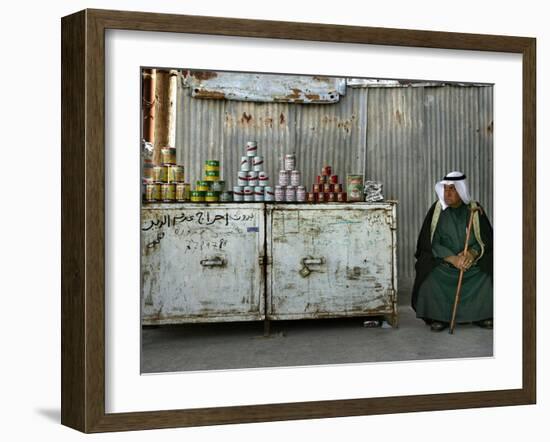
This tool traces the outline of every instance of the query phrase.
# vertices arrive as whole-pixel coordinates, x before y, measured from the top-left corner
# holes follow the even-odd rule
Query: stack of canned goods
[[[204,167],[204,179],[196,182],[196,187],[191,193],[191,202],[227,202],[232,201],[232,193],[225,190],[225,181],[220,180],[220,162],[217,160],[206,160]]]
[[[144,201],[149,203],[156,202],[165,202],[188,201],[190,197],[190,185],[184,182],[184,166],[176,164],[175,148],[168,147],[161,149],[161,158],[162,164],[158,165],[154,165],[150,163],[144,164],[143,171],[143,183],[145,187],[144,196]]]
[[[237,185],[233,187],[233,201],[238,202],[254,202],[273,201],[274,195],[272,187],[269,184],[269,179],[268,175],[264,170],[264,161],[263,156],[258,155],[258,147],[256,141],[248,141],[245,150],[246,155],[241,157],[240,168],[237,179]]]
[[[275,201],[280,202],[306,202],[306,191],[305,187],[301,185],[301,175],[300,171],[296,169],[296,154],[285,154],[283,161],[283,166],[279,173],[278,185],[275,188]]]
[[[321,169],[321,174],[317,176],[316,182],[312,185],[312,192],[307,193],[306,200],[310,203],[339,202],[344,202],[348,201],[347,194],[344,190],[343,185],[339,182],[338,175],[333,175],[331,166],[326,165]]]

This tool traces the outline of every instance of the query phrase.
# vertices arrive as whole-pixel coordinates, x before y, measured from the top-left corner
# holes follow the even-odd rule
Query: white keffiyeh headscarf
[[[454,185],[457,192],[462,200],[464,204],[469,204],[471,200],[466,181],[466,176],[462,172],[454,171],[449,173],[444,177],[442,181],[438,182],[435,186],[435,190],[437,194],[443,210],[447,208],[444,198],[444,185]]]

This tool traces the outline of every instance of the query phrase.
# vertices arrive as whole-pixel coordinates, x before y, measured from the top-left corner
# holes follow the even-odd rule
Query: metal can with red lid
[[[264,201],[269,202],[274,201],[274,199],[275,195],[272,187],[270,186],[265,186],[264,189]]]
[[[249,157],[255,157],[257,152],[257,142],[255,141],[248,141],[246,144],[246,155]]]
[[[264,163],[263,156],[255,156],[253,159],[253,170],[259,172],[263,170]]]
[[[248,184],[248,171],[239,171],[238,174],[238,185],[241,186],[247,186]]]
[[[265,186],[268,184],[269,178],[266,172],[262,171],[261,171],[259,172],[258,173],[258,184],[261,186]]]
[[[264,187],[262,186],[258,186],[254,187],[254,201],[259,202],[263,202],[264,200]]]

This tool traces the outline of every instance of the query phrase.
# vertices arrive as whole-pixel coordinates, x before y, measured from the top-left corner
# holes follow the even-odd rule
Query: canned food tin
[[[157,183],[149,183],[145,185],[145,201],[148,202],[154,202],[160,200],[160,187],[161,185]]]
[[[262,186],[257,186],[255,187],[254,188],[254,200],[259,202],[264,201],[264,187]]]
[[[296,191],[295,187],[289,186],[285,188],[285,201],[289,202],[293,202],[296,201]]]
[[[252,187],[258,186],[258,172],[254,171],[249,171],[248,174],[248,185]]]
[[[331,166],[324,166],[322,169],[321,175],[324,176],[328,177],[330,176],[332,171]]]
[[[323,192],[326,193],[333,192],[333,185],[328,183],[327,183],[323,185]]]
[[[263,170],[263,165],[264,163],[263,156],[255,156],[253,160],[253,170],[258,172]]]
[[[211,192],[206,192],[205,197],[205,201],[208,202],[218,202],[219,200],[219,193],[214,191],[209,191]]]
[[[338,182],[338,175],[330,175],[329,180],[330,183],[333,184],[337,184]]]
[[[337,202],[346,202],[347,200],[347,193],[345,192],[341,192],[336,194],[337,196]]]
[[[333,192],[329,192],[325,194],[325,198],[326,202],[336,202],[336,194]]]
[[[161,162],[164,164],[168,165],[172,165],[176,164],[176,148],[174,147],[165,147],[161,149]]]
[[[322,185],[317,183],[312,185],[312,192],[315,193],[319,193],[322,189]]]
[[[274,201],[274,199],[275,195],[272,187],[270,186],[265,186],[264,189],[264,201]]]
[[[296,170],[292,170],[290,173],[290,185],[293,186],[298,186],[300,185],[301,177],[300,171]]]
[[[298,186],[296,189],[296,201],[299,202],[305,202],[306,200],[306,194],[305,187],[303,186]]]
[[[190,185],[187,183],[181,183],[181,182],[175,184],[176,188],[175,193],[176,191],[175,199],[178,201],[187,201],[189,198]]]
[[[283,186],[275,186],[275,193],[274,191],[275,200],[276,202],[280,202],[285,201],[285,187]]]
[[[167,182],[168,174],[168,167],[166,166],[154,166],[153,168],[153,172],[152,177],[154,182],[160,183]]]
[[[247,156],[241,156],[240,170],[243,171],[247,172],[250,171],[251,167],[251,162],[249,157]]]
[[[185,182],[184,181],[184,167],[180,165],[170,165],[169,167],[168,165],[167,177],[167,181],[171,183]]]
[[[317,196],[317,202],[322,203],[324,203],[326,201],[325,197],[325,193],[321,192],[316,194]]]
[[[244,189],[244,198],[243,196],[244,201],[251,202],[249,201],[254,201],[254,188],[250,186],[246,186]]]
[[[306,196],[306,201],[309,203],[315,203],[316,201],[316,193],[312,192],[308,192]]]
[[[323,175],[318,175],[317,178],[317,183],[322,185],[323,184],[327,183],[327,177]]]
[[[335,193],[339,193],[343,192],[342,184],[338,183],[334,183],[336,184],[333,184],[333,190]]]
[[[279,173],[279,185],[285,187],[283,186],[288,186],[290,182],[290,176],[289,171],[285,170],[281,170]]]
[[[241,186],[247,186],[248,184],[248,172],[246,171],[239,171],[238,174],[238,185]]]
[[[225,181],[221,180],[219,181],[215,181],[211,182],[211,190],[215,192],[223,192],[225,189]]]
[[[223,191],[220,195],[220,202],[232,202],[233,200],[233,192],[229,191]]]
[[[233,189],[233,199],[235,202],[239,202],[243,201],[244,195],[244,188],[241,186],[234,186]]]
[[[288,171],[294,170],[296,167],[296,158],[295,154],[286,154],[284,160],[284,169]]]
[[[152,183],[154,182],[153,177],[153,173],[154,165],[149,161],[144,161],[142,169],[142,182],[146,184]]]
[[[248,141],[246,145],[246,152],[247,156],[251,157],[255,157],[257,152],[257,142],[255,141]]]
[[[205,196],[206,192],[202,191],[200,191],[194,190],[196,191],[191,191],[191,201],[194,202],[204,202],[205,200]]]
[[[261,171],[259,172],[258,173],[258,177],[259,185],[261,186],[265,186],[267,185],[269,180],[268,176],[266,172]]]
[[[205,171],[219,171],[220,169],[220,162],[217,160],[206,160],[205,163]]]
[[[363,201],[363,175],[347,175],[346,183],[347,199],[349,201]]]
[[[218,181],[219,179],[220,174],[219,171],[205,171],[205,175],[204,177],[205,181]]]
[[[210,191],[211,185],[212,184],[208,181],[197,181],[196,184],[196,191],[204,191],[202,192]]]
[[[175,201],[175,184],[173,183],[162,183],[160,186],[160,199],[163,201],[169,202],[171,201]]]

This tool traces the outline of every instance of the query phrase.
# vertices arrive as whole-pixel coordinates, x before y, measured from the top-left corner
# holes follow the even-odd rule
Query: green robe
[[[419,289],[416,307],[417,317],[445,322],[450,322],[459,275],[459,270],[450,264],[445,262],[436,266],[422,283]],[[477,265],[472,265],[463,275],[460,303],[457,310],[456,322],[470,322],[493,318],[493,296],[492,281],[490,275],[481,271]],[[457,255],[463,251],[469,215],[468,205],[462,204],[457,208],[449,207],[441,213],[432,241],[432,252],[435,258],[443,258],[453,255]],[[475,238],[472,230],[469,241],[469,246],[475,249],[479,253],[481,249]]]

